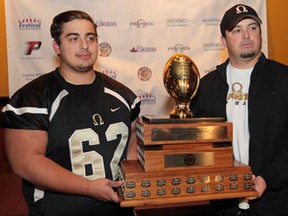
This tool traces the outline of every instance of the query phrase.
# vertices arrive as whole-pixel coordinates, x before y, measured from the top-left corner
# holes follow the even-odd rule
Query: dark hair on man
[[[51,25],[50,30],[51,35],[58,45],[60,45],[60,37],[62,33],[63,24],[64,24],[71,21],[75,19],[85,19],[89,21],[94,24],[96,35],[97,37],[97,26],[94,22],[90,15],[85,12],[77,10],[69,10],[71,11],[66,11],[55,16]]]

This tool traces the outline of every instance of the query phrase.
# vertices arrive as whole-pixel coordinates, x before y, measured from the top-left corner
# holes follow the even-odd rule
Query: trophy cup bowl
[[[164,69],[163,76],[163,80],[166,90],[170,96],[174,99],[175,103],[173,110],[170,113],[170,118],[192,118],[193,116],[189,106],[191,100],[197,93],[200,81],[200,75],[197,67],[193,61],[186,55],[177,53],[170,58],[166,64]]]

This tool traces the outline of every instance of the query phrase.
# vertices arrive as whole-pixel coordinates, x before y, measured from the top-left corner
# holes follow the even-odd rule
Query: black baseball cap
[[[225,36],[225,30],[230,31],[242,20],[246,18],[251,18],[255,20],[259,25],[263,23],[262,22],[257,13],[254,9],[247,5],[241,4],[237,4],[226,11],[224,15],[220,24],[220,27],[222,36]]]

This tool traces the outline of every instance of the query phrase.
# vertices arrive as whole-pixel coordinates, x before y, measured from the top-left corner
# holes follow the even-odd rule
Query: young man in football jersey
[[[2,111],[6,119],[5,140],[8,158],[15,173],[23,178],[23,191],[29,210],[29,215],[62,216],[133,215],[133,208],[121,208],[119,204],[119,197],[116,190],[122,183],[119,179],[119,163],[125,159],[136,159],[136,148],[135,121],[140,111],[140,101],[132,91],[118,82],[103,74],[93,70],[93,66],[97,58],[98,48],[98,43],[96,27],[91,17],[85,12],[75,10],[63,12],[54,17],[50,30],[53,39],[52,46],[60,61],[60,66],[53,71],[38,78],[29,83],[16,92]]]
[[[235,159],[251,166],[252,171],[255,176],[253,180],[254,188],[258,193],[258,197],[249,197],[250,209],[242,210],[248,206],[246,202],[238,205],[238,199],[219,200],[211,203],[217,208],[215,215],[219,216],[238,215],[284,216],[288,215],[288,171],[288,117],[288,67],[280,63],[267,59],[261,51],[262,42],[261,29],[262,22],[255,10],[248,5],[238,4],[226,11],[220,24],[222,43],[228,49],[229,58],[225,63],[218,65],[216,69],[202,78],[196,98],[191,101],[191,107],[194,117],[223,117],[233,123],[233,150]]]

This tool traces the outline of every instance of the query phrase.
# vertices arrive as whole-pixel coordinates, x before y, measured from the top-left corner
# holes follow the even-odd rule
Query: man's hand
[[[99,200],[106,202],[113,202],[118,203],[120,202],[120,198],[116,190],[115,189],[119,187],[120,187],[123,182],[121,181],[114,181],[107,179],[105,179],[101,178],[103,179],[99,179],[92,181],[91,181],[90,185],[91,189],[90,194],[91,192],[91,196]]]
[[[254,174],[252,178],[253,184],[253,189],[257,191],[258,192],[258,196],[252,197],[247,197],[248,200],[253,200],[257,198],[260,198],[263,194],[265,192],[267,185],[266,187],[266,183],[264,179],[260,176],[255,177],[255,176]]]

